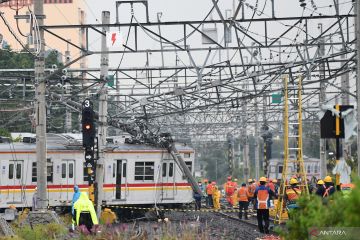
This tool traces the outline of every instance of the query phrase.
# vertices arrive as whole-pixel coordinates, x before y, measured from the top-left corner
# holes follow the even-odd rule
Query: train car
[[[316,179],[320,178],[320,159],[316,158],[312,158],[305,156],[303,156],[304,161],[304,165],[306,172],[307,178],[309,179],[316,178]],[[276,179],[281,179],[282,175],[283,167],[283,159],[279,159],[275,158],[269,161],[269,178]],[[288,170],[288,172],[295,172],[296,167],[293,163],[289,163]],[[295,156],[291,155],[289,160],[294,160]]]
[[[120,143],[112,143],[106,145],[105,163],[104,168],[105,172],[104,183],[104,205],[157,205],[170,206],[178,204],[190,203],[192,199],[192,189],[181,169],[174,161],[171,156],[166,150],[144,145],[140,145]],[[50,207],[59,207],[70,206],[73,195],[73,185],[78,185],[82,191],[88,191],[87,172],[85,166],[84,153],[81,143],[72,136],[64,134],[47,134],[47,190]],[[7,208],[10,204],[19,207],[31,207],[37,179],[36,144],[31,138],[26,138],[26,142],[14,143],[6,142],[0,143],[1,174],[0,181],[0,208]],[[183,157],[191,172],[193,172],[194,160],[194,152],[192,148],[182,145],[176,145],[180,153]]]

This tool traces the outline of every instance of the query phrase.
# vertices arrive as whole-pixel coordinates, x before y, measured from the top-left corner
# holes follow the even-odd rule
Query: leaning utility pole
[[[105,152],[107,132],[107,102],[108,94],[107,89],[108,69],[108,65],[109,57],[107,44],[106,39],[106,33],[109,32],[110,15],[110,11],[102,11],[102,23],[104,25],[102,29],[103,34],[101,42],[101,49],[102,53],[101,55],[100,78],[103,82],[100,90],[99,105],[98,131],[98,133],[99,158],[96,165],[96,191],[95,189],[96,197],[96,209],[98,217],[100,216],[101,212],[101,206],[103,198],[103,192],[104,170]]]
[[[356,85],[357,93],[356,91],[357,99],[357,119],[358,121],[359,122],[360,118],[360,63],[360,53],[359,55],[360,49],[360,22],[359,24],[360,18],[360,0],[355,1],[356,15],[355,27],[356,31],[356,39],[357,59],[357,65],[356,63],[357,71]],[[360,176],[360,163],[359,159],[360,147],[360,128],[358,123],[357,132],[357,148],[358,176]]]
[[[47,168],[46,164],[47,160],[46,153],[46,112],[45,93],[46,87],[44,70],[45,68],[44,53],[45,43],[44,36],[44,32],[42,28],[39,28],[40,35],[40,39],[35,42],[35,49],[40,49],[39,53],[35,59],[35,106],[36,112],[35,116],[36,124],[36,148],[37,170],[37,196],[38,198],[36,207],[41,210],[43,210],[47,208],[48,201],[47,196]],[[44,15],[43,10],[44,0],[34,0],[34,13],[38,21],[39,26],[42,26],[44,21]]]

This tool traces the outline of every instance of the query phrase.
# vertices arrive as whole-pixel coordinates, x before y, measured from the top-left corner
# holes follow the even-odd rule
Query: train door
[[[73,160],[62,160],[61,165],[61,173],[60,200],[65,201],[71,201],[74,193],[73,191],[73,187],[75,183],[75,161]]]
[[[20,160],[17,160],[13,161],[9,161],[8,176],[9,181],[9,185],[14,186],[10,191],[12,194],[10,195],[10,199],[9,199],[11,203],[22,203],[23,199],[23,189],[24,191],[23,184],[23,177],[24,161]]]
[[[162,164],[162,189],[163,189],[162,193],[163,199],[174,199],[175,191],[175,164],[173,160],[164,160]]]
[[[115,160],[114,165],[114,172],[113,176],[115,177],[115,189],[114,193],[115,195],[115,199],[120,200],[124,200],[126,199],[127,191],[127,160],[123,160]]]

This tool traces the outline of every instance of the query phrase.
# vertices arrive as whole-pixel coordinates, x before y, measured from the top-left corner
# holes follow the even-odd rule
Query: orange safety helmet
[[[261,177],[259,181],[262,182],[267,182],[267,181],[266,177]]]
[[[208,183],[208,179],[204,179],[204,183]]]

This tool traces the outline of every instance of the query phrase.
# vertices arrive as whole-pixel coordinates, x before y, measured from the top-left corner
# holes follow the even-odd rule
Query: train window
[[[154,180],[154,162],[135,162],[135,180]]]
[[[113,176],[111,177],[115,178],[116,174],[116,165],[117,164],[113,163],[113,169],[112,174]]]
[[[184,153],[184,158],[190,158],[191,154],[189,153]]]
[[[127,170],[126,169],[127,167],[127,163],[123,163],[123,170],[122,168],[123,172],[123,176],[125,179],[126,176],[127,171],[126,173]]]
[[[74,164],[73,163],[69,163],[69,178],[73,178],[74,174]]]
[[[174,169],[174,164],[173,163],[169,163],[169,177],[173,177]]]
[[[185,162],[187,166],[188,167],[190,172],[192,172],[192,162],[191,161],[187,161]]]
[[[47,159],[47,182],[53,182],[53,162],[52,164],[51,159]]]
[[[22,165],[19,163],[17,163],[16,166],[16,179],[21,179],[21,174],[22,168],[21,170]]]
[[[307,167],[307,173],[310,173],[311,171],[311,166],[309,164]]]
[[[314,173],[318,173],[318,165],[315,165],[314,168]]]
[[[283,171],[283,166],[278,166],[278,173],[282,173]]]
[[[191,174],[192,172],[192,162],[188,161],[185,161],[185,163],[187,166],[190,172]],[[186,175],[184,173],[183,175],[183,179],[186,179]]]
[[[37,180],[37,164],[38,163],[34,162],[32,164],[32,182],[36,182]]]
[[[88,172],[85,161],[83,164],[84,168],[83,166],[83,180],[84,182],[88,181]]]
[[[9,179],[13,179],[14,175],[13,177],[14,169],[14,164],[9,164],[9,174],[8,175]]]
[[[66,178],[66,163],[62,163],[61,171],[62,173],[62,178]]]
[[[163,163],[162,168],[162,177],[165,177],[166,176],[167,168],[167,163]]]

